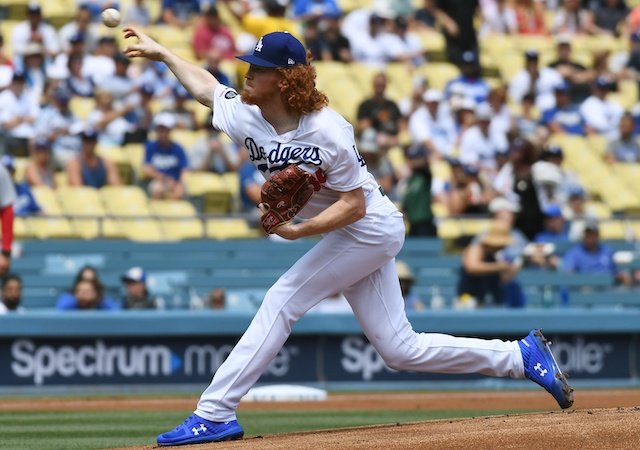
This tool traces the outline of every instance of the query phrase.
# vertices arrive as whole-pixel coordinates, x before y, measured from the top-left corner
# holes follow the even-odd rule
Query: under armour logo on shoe
[[[199,429],[195,427],[192,428],[192,431],[195,436],[197,436],[199,435],[199,431],[207,431],[207,428],[206,428],[203,423],[199,424]]]
[[[288,58],[288,65],[294,65],[295,63],[295,62],[292,58]]]
[[[255,47],[255,51],[260,52],[262,52],[261,51],[263,47],[263,41],[262,36]]]
[[[538,362],[534,367],[534,371],[535,370],[540,372],[540,376],[544,377],[547,372],[548,374],[548,370],[542,368],[541,363]]]

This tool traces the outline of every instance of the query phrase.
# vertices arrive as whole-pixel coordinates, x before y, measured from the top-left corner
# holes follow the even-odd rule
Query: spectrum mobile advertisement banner
[[[207,383],[232,350],[237,338],[214,337],[160,338],[123,338],[39,339],[21,338],[0,340],[0,386],[32,386]],[[268,383],[302,382],[387,381],[455,381],[486,378],[481,375],[461,375],[400,372],[389,369],[370,343],[362,335],[292,337],[268,366],[260,381]],[[631,336],[576,336],[548,336],[555,342],[552,347],[560,365],[574,379],[624,379],[636,372],[638,350]]]

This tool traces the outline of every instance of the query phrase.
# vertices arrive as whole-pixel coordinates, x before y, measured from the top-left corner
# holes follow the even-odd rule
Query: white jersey
[[[319,111],[301,117],[298,129],[279,135],[274,129],[262,116],[260,109],[256,106],[243,103],[237,92],[232,88],[220,84],[216,89],[213,107],[214,113],[212,121],[213,127],[225,133],[237,144],[246,147],[251,160],[266,179],[291,164],[297,164],[312,175],[317,182],[316,191],[308,203],[298,215],[302,218],[307,219],[316,215],[337,201],[339,192],[347,192],[362,187],[365,196],[379,188],[375,178],[369,173],[363,158],[357,150],[352,126],[336,112],[327,107]]]

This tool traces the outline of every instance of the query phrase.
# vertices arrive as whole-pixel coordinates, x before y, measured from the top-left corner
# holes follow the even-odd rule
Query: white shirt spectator
[[[514,9],[503,0],[499,0],[496,2],[491,2],[483,6],[482,9],[483,22],[479,30],[479,36],[485,36],[489,34],[515,34],[518,29],[517,17]],[[500,9],[498,3],[502,3],[502,9]]]
[[[109,146],[120,146],[123,144],[125,135],[128,131],[132,131],[132,126],[124,117],[117,117],[106,125],[103,130],[99,133],[98,142],[100,145]],[[103,112],[99,110],[94,110],[89,115],[87,119],[87,124],[91,127],[95,128],[96,124],[100,122],[104,116]]]
[[[553,68],[543,67],[539,69],[539,76],[535,84],[535,105],[540,111],[555,107],[555,87],[564,83],[564,80],[559,72]],[[512,79],[509,84],[509,95],[513,103],[520,104],[524,96],[530,91],[531,85],[531,77],[529,72],[522,68]]]
[[[0,93],[0,129],[6,123],[17,117],[29,117],[34,120],[30,123],[23,123],[11,129],[6,131],[7,135],[12,137],[30,139],[35,137],[35,128],[34,124],[40,113],[40,108],[37,98],[29,91],[25,89],[18,98],[11,89],[6,89]]]
[[[456,128],[448,106],[445,102],[440,102],[438,108],[437,117],[433,117],[425,105],[420,106],[409,118],[408,127],[412,142],[419,143],[430,141],[443,157],[450,156],[453,149],[456,137]]]
[[[12,50],[15,55],[21,55],[27,45],[31,40],[32,33],[29,21],[23,21],[14,27],[12,31],[11,38]],[[38,25],[37,30],[42,36],[42,44],[45,48],[47,54],[54,55],[60,52],[60,47],[57,33],[54,27],[44,22],[40,22]]]
[[[426,60],[423,55],[424,49],[420,39],[415,33],[407,32],[402,36],[395,33],[384,33],[379,36],[376,41],[384,51],[387,61],[403,61],[409,59],[417,66],[424,64]]]
[[[115,73],[115,63],[113,59],[107,56],[99,55],[100,56],[91,55],[87,55],[83,61],[82,70],[83,75],[91,78],[95,85],[99,85],[107,78],[111,76]]]
[[[589,97],[580,105],[579,110],[585,120],[586,125],[590,127],[600,134],[611,139],[617,139],[619,136],[619,126],[620,120],[624,114],[624,110],[622,106],[615,102],[604,99],[604,100],[592,95]]]
[[[502,133],[488,131],[490,132],[486,136],[477,124],[465,130],[461,137],[459,158],[462,163],[466,165],[470,165],[491,171],[495,170],[495,154],[497,149],[504,149],[508,147],[508,142],[506,136]]]
[[[70,47],[70,40],[79,30],[78,24],[76,21],[72,21],[61,27],[58,33],[58,35],[62,51],[67,52]],[[85,33],[83,33],[84,39],[85,47],[88,52],[92,52],[96,46],[99,38],[99,34],[93,25],[90,25]]]

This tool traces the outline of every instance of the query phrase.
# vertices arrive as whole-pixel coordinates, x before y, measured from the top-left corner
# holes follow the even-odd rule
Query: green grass
[[[155,444],[156,435],[173,428],[185,419],[192,411],[72,411],[22,412],[0,412],[0,450],[86,450]],[[308,430],[403,422],[411,422],[446,418],[480,416],[524,412],[511,410],[445,411],[426,411],[422,410],[400,411],[239,411],[238,418],[245,430],[245,437]]]

